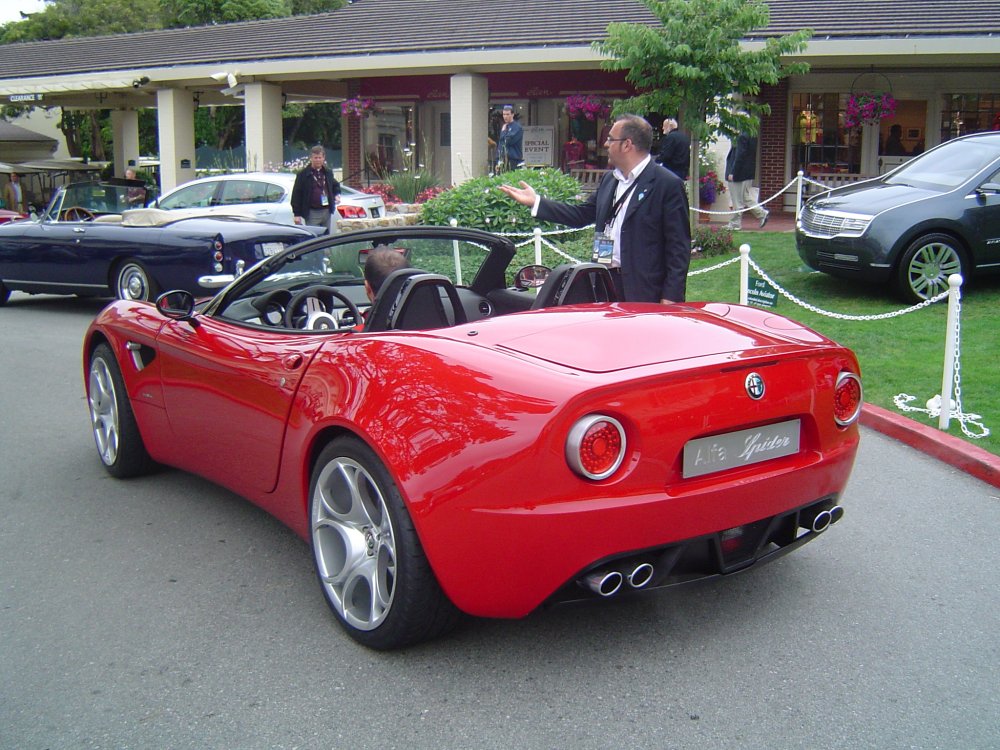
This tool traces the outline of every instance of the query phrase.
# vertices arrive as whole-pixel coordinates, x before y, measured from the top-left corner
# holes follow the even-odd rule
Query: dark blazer
[[[726,180],[732,175],[732,182],[741,182],[756,179],[757,138],[746,134],[740,134],[733,143],[726,160]]]
[[[687,179],[690,169],[690,138],[679,130],[675,129],[661,138],[658,162],[683,179]]]
[[[679,302],[685,299],[686,280],[691,251],[688,201],[683,179],[651,160],[638,178],[623,219],[621,231],[621,272],[626,302],[658,302],[663,299]],[[536,218],[576,227],[595,224],[597,231],[603,231],[611,212],[617,181],[611,172],[605,175],[596,191],[583,204],[571,205],[541,198]]]
[[[307,166],[297,173],[291,195],[291,204],[294,215],[307,218],[310,210],[311,191],[312,187],[311,179],[312,166]],[[328,166],[324,166],[327,184],[330,194],[330,210],[334,210],[335,197],[341,193],[340,183],[334,179],[332,170]]]

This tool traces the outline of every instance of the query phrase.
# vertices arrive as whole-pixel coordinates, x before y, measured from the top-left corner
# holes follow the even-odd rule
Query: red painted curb
[[[876,430],[947,463],[993,486],[1000,487],[1000,457],[947,433],[869,403],[864,403],[860,419],[862,425]]]

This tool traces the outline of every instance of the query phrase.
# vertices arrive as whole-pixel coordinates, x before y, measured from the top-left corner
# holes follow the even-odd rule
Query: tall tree
[[[641,93],[616,103],[615,112],[678,113],[692,140],[690,173],[692,205],[698,207],[698,154],[701,140],[712,137],[717,129],[731,136],[741,132],[758,133],[760,118],[770,114],[770,106],[755,99],[764,84],[773,85],[788,75],[808,72],[807,62],[783,62],[783,56],[802,51],[813,33],[807,28],[745,48],[740,44],[752,31],[765,29],[769,23],[768,3],[754,0],[641,0],[660,21],[661,27],[616,22],[609,24],[607,40],[595,42],[594,48],[608,58],[602,65],[606,70],[627,70],[626,78]]]

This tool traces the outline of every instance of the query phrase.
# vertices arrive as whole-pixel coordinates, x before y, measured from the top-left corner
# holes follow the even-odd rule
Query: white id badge
[[[329,206],[329,199],[326,193],[324,192],[321,196],[321,206],[325,208]]]
[[[596,262],[604,265],[611,266],[613,261],[613,239],[610,235],[603,233],[596,233],[594,239],[592,262]]]

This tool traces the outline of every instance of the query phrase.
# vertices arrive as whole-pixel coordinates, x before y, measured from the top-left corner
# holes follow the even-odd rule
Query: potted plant
[[[848,128],[853,128],[865,124],[878,124],[881,120],[893,117],[898,103],[890,93],[865,91],[856,94],[852,92],[849,97],[846,106],[844,116],[844,125]]]
[[[351,116],[359,118],[363,118],[375,113],[376,109],[374,100],[370,98],[353,97],[345,100],[341,104],[341,111],[344,116]]]

